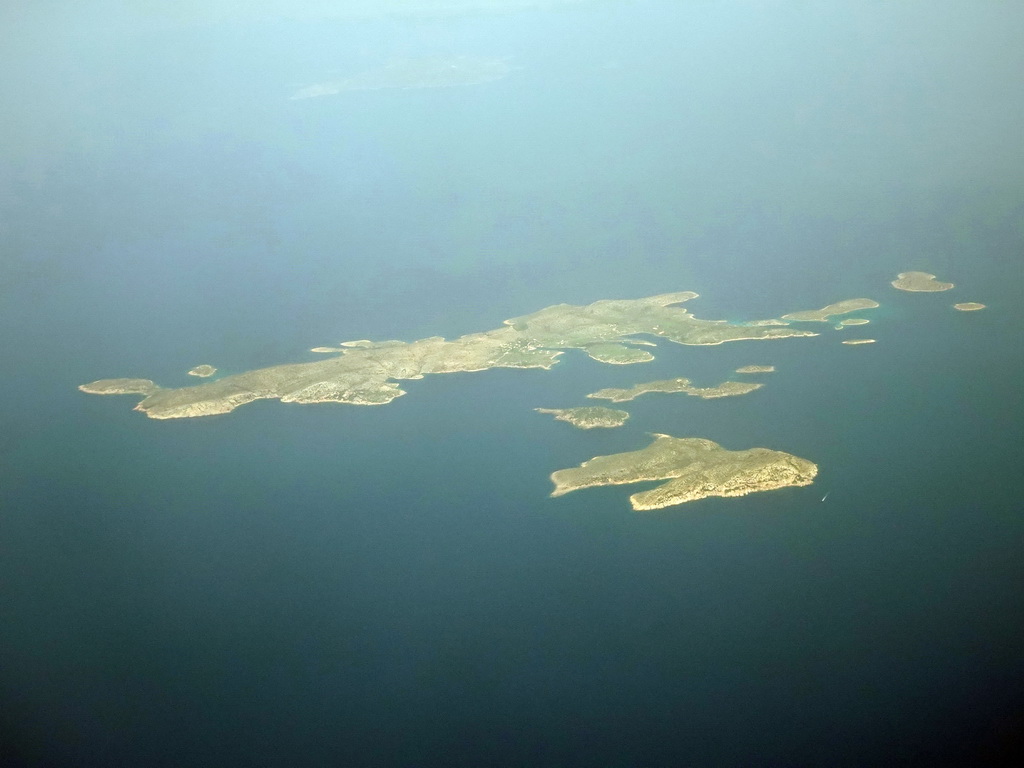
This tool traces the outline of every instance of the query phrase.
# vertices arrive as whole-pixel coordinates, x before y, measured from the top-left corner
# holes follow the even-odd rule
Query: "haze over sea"
[[[1024,122],[1024,5],[992,2],[695,3],[606,0],[495,14],[345,18],[340,5],[200,5],[165,15],[104,2],[8,4],[0,12],[0,324],[5,374],[0,425],[0,763],[90,766],[815,766],[998,764],[1024,723],[1021,454]],[[487,330],[545,305],[696,290],[690,309],[702,319],[757,320],[865,295],[880,302],[868,325],[811,337],[695,348],[659,344],[654,363],[611,367],[570,352],[550,371],[494,370],[403,382],[407,395],[384,407],[256,402],[226,416],[154,422],[131,410],[136,397],[88,397],[75,387],[98,378],[132,376],[183,387],[194,364],[211,363],[225,373],[316,358],[305,350],[350,339],[414,339]],[[549,474],[594,456],[643,448],[652,432],[783,450],[819,464],[815,485],[633,514],[626,487],[596,488],[551,500]],[[585,405],[595,389],[681,375],[710,387],[746,364],[775,364],[758,392],[716,401],[652,394],[625,405],[632,417],[622,429],[580,431],[531,410]],[[419,56],[505,57],[514,70],[501,80],[452,88],[393,88],[290,101],[297,89]],[[929,271],[957,285],[948,293],[900,293],[888,282],[905,270]],[[984,312],[954,312],[957,301],[985,302]],[[849,348],[839,340],[865,336],[877,344]]]

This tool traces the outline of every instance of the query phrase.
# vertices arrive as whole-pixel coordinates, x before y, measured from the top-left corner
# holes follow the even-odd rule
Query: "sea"
[[[355,3],[194,3],[172,10],[96,2],[9,4],[0,15],[0,338],[0,764],[70,766],[504,766],[571,767],[1011,765],[1024,744],[1023,322],[1024,191],[1022,6],[1007,3],[707,2],[439,3],[354,17]],[[383,407],[255,402],[220,417],[157,421],[131,410],[138,398],[86,396],[77,385],[105,377],[145,377],[167,387],[195,385],[187,370],[204,362],[224,374],[316,358],[308,349],[354,339],[455,338],[549,306],[688,290],[701,294],[686,305],[697,317],[743,323],[862,296],[878,300],[868,325],[802,338],[696,347],[660,343],[650,364],[607,366],[569,350],[550,371],[497,369],[403,382],[408,394]],[[588,489],[551,499],[549,474],[597,456],[643,448],[655,433],[712,439],[731,451],[764,445],[817,463],[815,484],[635,514],[627,497],[651,484]],[[756,393],[717,400],[650,394],[622,406],[632,417],[619,429],[581,431],[532,410],[591,405],[594,390],[680,376],[711,387],[748,364],[775,365]],[[448,55],[504,59],[512,69],[504,79],[461,87],[380,89],[291,101],[296,90],[404,60]],[[889,282],[909,269],[932,273],[957,287],[941,294],[897,292]],[[985,302],[982,312],[954,312],[959,301]]]

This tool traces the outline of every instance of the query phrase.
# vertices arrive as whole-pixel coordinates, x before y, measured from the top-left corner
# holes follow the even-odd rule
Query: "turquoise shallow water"
[[[24,129],[3,214],[10,251],[0,314],[8,376],[0,419],[2,723],[4,759],[75,765],[658,766],[985,764],[1022,712],[1020,446],[1022,200],[1011,98],[991,84],[1018,70],[993,18],[946,6],[905,40],[906,18],[849,6],[839,20],[768,12],[746,19],[709,7],[682,18],[670,3],[608,4],[557,14],[323,28],[294,23],[94,31],[41,46],[19,89],[74,72],[80,87],[60,95],[39,87],[34,111],[75,116],[77,129],[55,119],[48,139]],[[568,352],[551,372],[504,370],[426,377],[388,407],[249,405],[226,417],[157,423],[131,411],[132,398],[88,397],[75,386],[103,376],[148,376],[165,385],[188,385],[190,366],[210,362],[226,372],[309,358],[306,348],[354,338],[404,339],[475,332],[551,304],[679,291],[701,293],[689,306],[700,317],[747,321],[863,295],[882,302],[869,325],[810,338],[697,347],[661,346],[652,364],[610,367]],[[644,447],[651,432],[710,438],[733,450],[762,444],[816,461],[815,485],[634,515],[626,487],[593,489],[550,500],[548,474],[594,456]],[[523,69],[483,89],[362,93],[350,100],[287,101],[291,81],[313,80],[321,70],[444,48],[515,53]],[[717,402],[651,394],[625,406],[633,417],[619,430],[580,432],[531,409],[583,405],[595,389],[681,375],[711,386],[746,364],[775,364],[761,391]],[[934,295],[897,293],[888,282],[905,269],[931,270],[958,288]],[[992,53],[955,66],[941,34],[986,34]],[[981,313],[955,313],[950,304],[971,299],[990,305]],[[838,343],[858,335],[879,340],[861,348]]]

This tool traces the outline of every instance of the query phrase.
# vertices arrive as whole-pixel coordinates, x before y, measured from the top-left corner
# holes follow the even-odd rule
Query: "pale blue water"
[[[1,85],[10,114],[0,217],[6,239],[0,312],[6,375],[0,422],[1,754],[7,762],[77,765],[656,766],[991,764],[1022,714],[1020,480],[1022,160],[1018,139],[1020,50],[1009,43],[1017,9],[931,3],[886,10],[856,3],[824,10],[607,2],[562,11],[428,21],[165,23],[86,10],[60,23],[45,11],[8,13],[20,32]],[[745,321],[865,295],[883,302],[869,325],[808,339],[662,348],[647,366],[606,366],[569,352],[552,371],[488,371],[407,382],[408,395],[383,408],[255,403],[225,417],[156,423],[130,411],[134,398],[86,397],[75,386],[103,376],[147,376],[166,386],[192,383],[184,371],[206,361],[226,372],[309,358],[308,347],[356,338],[404,339],[475,332],[553,303],[697,290],[697,316]],[[761,444],[815,460],[822,470],[814,486],[635,515],[625,487],[593,489],[550,500],[548,474],[596,455],[641,448],[651,432],[707,437],[735,450]],[[509,55],[522,70],[476,89],[384,91],[297,102],[286,99],[299,86],[406,55]],[[594,389],[681,375],[710,386],[751,362],[777,365],[755,394],[718,401],[651,395],[626,405],[633,417],[622,430],[579,432],[531,409],[581,405]],[[958,289],[934,295],[897,293],[887,283],[906,269],[933,271]],[[954,313],[950,304],[974,299],[990,306],[982,313]],[[869,347],[839,345],[857,335],[879,340]]]

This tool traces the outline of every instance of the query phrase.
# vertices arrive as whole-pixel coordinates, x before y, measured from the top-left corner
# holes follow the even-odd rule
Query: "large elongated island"
[[[586,305],[557,304],[528,315],[506,320],[502,327],[453,339],[431,337],[412,342],[363,340],[344,342],[337,347],[317,347],[321,360],[283,364],[212,379],[196,385],[176,388],[162,388],[149,379],[101,379],[79,387],[90,394],[138,394],[144,396],[135,409],[154,419],[187,418],[223,414],[258,399],[275,399],[290,403],[316,403],[329,402],[381,406],[407,393],[397,383],[433,374],[505,368],[550,369],[567,350],[580,350],[596,361],[614,364],[635,364],[653,359],[648,349],[662,341],[688,345],[713,345],[742,340],[770,340],[817,336],[816,332],[791,326],[791,322],[817,322],[823,318],[878,305],[870,299],[847,300],[816,311],[794,313],[781,318],[739,323],[697,318],[682,305],[698,297],[697,293],[685,291],[638,299],[602,300]]]

